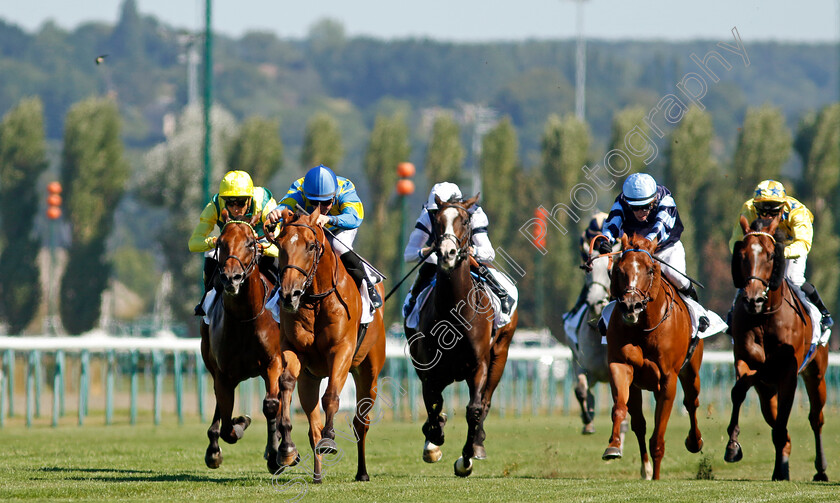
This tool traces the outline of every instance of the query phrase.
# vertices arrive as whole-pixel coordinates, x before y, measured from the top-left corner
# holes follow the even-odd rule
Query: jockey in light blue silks
[[[321,215],[318,217],[317,224],[333,232],[324,233],[357,286],[361,287],[362,280],[367,280],[367,291],[373,307],[378,308],[382,306],[382,299],[374,287],[382,278],[365,265],[361,259],[352,249],[353,242],[364,217],[363,205],[356,192],[354,184],[348,179],[337,175],[327,166],[319,165],[310,169],[305,176],[294,182],[278,205],[278,210],[287,208],[293,211],[300,205],[307,213],[311,213],[319,206]]]

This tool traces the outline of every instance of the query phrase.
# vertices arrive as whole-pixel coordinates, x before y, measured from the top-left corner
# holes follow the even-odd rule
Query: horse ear
[[[751,229],[749,229],[750,225],[747,219],[744,215],[741,215],[739,221],[739,222],[744,235],[745,234]]]
[[[784,256],[784,244],[776,241],[775,245],[773,266],[768,286],[772,290],[778,289],[781,285],[785,275],[787,262]]]
[[[443,203],[443,202],[437,194],[435,194],[435,200],[437,208],[440,208]]]
[[[731,274],[735,288],[741,289],[745,287],[746,283],[741,270],[741,254],[745,244],[743,241],[737,241],[734,246],[731,262]]]
[[[621,293],[618,284],[617,280],[618,264],[619,260],[612,260],[612,269],[610,272],[610,286],[609,290],[611,299],[618,299]]]
[[[629,238],[627,234],[623,234],[621,238],[621,249],[623,250],[630,249],[631,247]]]
[[[253,214],[249,223],[250,224],[252,228],[256,229],[259,224],[262,217],[263,216],[259,213],[254,213],[254,216]]]
[[[654,239],[650,241],[651,245],[651,251],[655,251],[658,245],[659,238],[657,237],[654,238]]]
[[[473,206],[475,205],[479,198],[480,194],[480,192],[473,197],[463,202],[464,208],[469,209]]]
[[[228,222],[230,219],[230,215],[227,209],[228,208],[223,208],[221,212],[219,217],[220,221],[224,224]]]
[[[285,224],[291,223],[294,219],[295,217],[295,213],[289,209],[288,208],[284,208],[281,212],[281,218]]]
[[[314,210],[310,213],[310,217],[313,217],[313,219],[317,219],[317,217],[321,215],[320,209],[320,205],[318,206],[316,206]]]

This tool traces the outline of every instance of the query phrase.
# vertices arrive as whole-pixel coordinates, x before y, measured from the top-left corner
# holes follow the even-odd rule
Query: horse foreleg
[[[263,377],[266,388],[266,396],[263,403],[263,413],[266,417],[267,429],[267,441],[264,453],[264,459],[266,459],[268,469],[271,473],[275,473],[281,467],[277,463],[277,452],[279,445],[279,438],[277,430],[277,418],[280,409],[279,392],[280,392],[279,383],[281,373],[282,363],[279,354],[269,365]]]
[[[427,380],[422,382],[422,387],[424,403],[427,411],[427,419],[422,428],[425,439],[423,455],[423,460],[428,463],[435,463],[441,459],[442,453],[440,448],[443,444],[445,439],[444,434],[444,427],[447,419],[446,414],[442,414],[443,402],[442,390],[444,386],[437,382]]]
[[[325,415],[325,423],[321,433],[322,438],[316,447],[316,454],[334,454],[337,450],[337,445],[335,441],[335,433],[334,420],[339,408],[339,395],[346,383],[352,358],[352,346],[348,346],[346,351],[328,359],[328,365],[330,369],[330,373],[326,389],[321,400]]]
[[[628,409],[627,405],[634,372],[632,366],[624,363],[613,362],[609,364],[610,372],[610,382],[613,400],[612,417],[613,425],[608,447],[602,455],[602,459],[607,460],[621,458],[622,454],[621,437],[621,424],[627,416]]]
[[[727,429],[729,436],[724,458],[726,462],[736,462],[741,460],[743,456],[742,450],[738,440],[740,429],[738,424],[739,420],[740,407],[745,399],[747,391],[753,386],[756,380],[756,371],[750,369],[744,361],[740,360],[735,363],[737,378],[731,392],[732,410],[730,422]]]
[[[660,390],[656,395],[655,422],[653,431],[649,443],[649,447],[653,465],[653,480],[659,480],[661,463],[665,450],[665,442],[664,437],[675,397],[676,393],[677,379],[676,375],[671,374],[664,376],[660,385]]]
[[[229,444],[233,444],[243,437],[245,429],[251,424],[251,418],[247,415],[234,418],[231,415],[233,410],[235,385],[218,378],[214,380],[214,387],[218,411],[221,419],[220,438]]]
[[[787,375],[781,375],[777,393],[778,399],[776,420],[772,430],[772,438],[775,449],[775,465],[772,480],[789,480],[789,460],[791,449],[790,437],[787,427],[793,404],[797,383],[795,360],[793,365],[788,368]]]
[[[827,463],[823,448],[821,432],[824,422],[824,417],[823,410],[826,400],[826,386],[824,373],[822,372],[817,364],[818,355],[805,371],[803,375],[810,405],[809,420],[815,439],[815,467],[817,471],[813,478],[814,481],[828,481],[826,473]],[[827,356],[826,362],[820,367],[824,369],[827,364]]]
[[[306,414],[309,425],[309,436],[310,444],[313,454],[313,483],[321,483],[323,478],[322,473],[322,460],[319,451],[320,444],[322,440],[321,432],[322,428],[319,404],[319,390],[321,379],[316,378],[303,372],[298,381],[298,394],[303,412]]]
[[[641,478],[645,480],[651,480],[653,472],[652,464],[648,455],[646,440],[646,421],[643,413],[642,404],[642,390],[634,385],[629,388],[628,409],[630,416],[631,427],[637,439],[640,453],[641,466],[640,470]],[[626,424],[623,421],[622,425]]]
[[[689,452],[696,453],[702,449],[703,445],[702,436],[699,429],[696,414],[699,404],[700,384],[699,371],[703,350],[702,341],[700,341],[700,345],[691,361],[682,371],[679,375],[680,382],[684,393],[684,398],[683,403],[688,413],[690,422],[690,429],[685,441],[685,446]]]
[[[590,403],[595,401],[593,396],[591,402],[590,400],[591,393],[586,375],[583,371],[577,374],[577,382],[574,390],[576,398],[581,408],[581,418],[583,425],[582,434],[593,434],[595,431],[593,423],[593,415],[590,410]]]
[[[280,443],[277,455],[277,463],[280,467],[293,466],[299,462],[299,457],[297,449],[291,438],[291,401],[294,388],[301,371],[301,362],[293,351],[287,350],[282,352],[282,359],[284,370],[279,379],[280,401],[280,412],[277,427],[280,438]]]
[[[210,427],[207,432],[207,435],[210,443],[209,444],[205,454],[205,462],[208,467],[212,469],[216,469],[222,464],[223,458],[220,447],[218,442],[220,434],[220,416],[218,403],[216,405],[214,411],[214,416]]]
[[[486,438],[486,433],[484,429],[484,422],[489,412],[492,401],[492,395],[500,382],[506,365],[510,340],[512,336],[512,330],[508,324],[498,336],[496,342],[491,350],[491,357],[487,373],[487,382],[482,395],[482,412],[473,444],[473,458],[482,460],[487,458],[484,442]]]
[[[468,384],[470,395],[470,401],[466,408],[467,430],[467,436],[465,444],[462,450],[462,457],[455,461],[454,469],[456,476],[466,477],[470,475],[472,471],[472,459],[474,455],[474,450],[473,445],[478,432],[483,411],[483,395],[487,384],[488,370],[488,363],[485,361],[479,361],[478,366],[472,378],[468,380]]]

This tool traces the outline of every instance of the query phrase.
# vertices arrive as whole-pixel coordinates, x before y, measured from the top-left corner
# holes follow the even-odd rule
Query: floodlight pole
[[[204,120],[204,135],[203,154],[204,166],[203,189],[203,196],[201,204],[205,204],[210,198],[210,180],[212,172],[212,160],[211,149],[212,145],[211,134],[212,80],[213,80],[212,35],[211,21],[212,17],[212,0],[206,0],[205,5],[205,26],[204,67],[204,100],[203,104]]]

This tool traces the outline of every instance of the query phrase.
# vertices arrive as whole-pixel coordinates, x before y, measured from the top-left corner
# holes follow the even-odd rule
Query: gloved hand
[[[604,254],[612,252],[612,246],[608,240],[606,239],[600,239],[599,241],[598,239],[597,249],[600,254]]]

